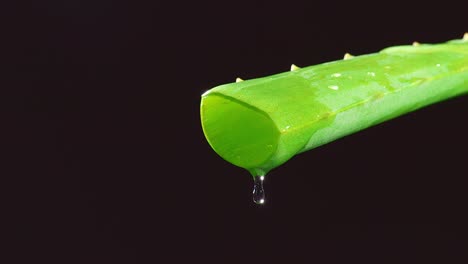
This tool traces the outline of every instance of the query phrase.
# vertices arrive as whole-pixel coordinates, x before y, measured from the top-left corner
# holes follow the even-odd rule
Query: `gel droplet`
[[[254,178],[253,197],[253,201],[257,204],[264,204],[265,202],[265,194],[263,185],[264,177],[265,176],[257,176],[255,177]]]

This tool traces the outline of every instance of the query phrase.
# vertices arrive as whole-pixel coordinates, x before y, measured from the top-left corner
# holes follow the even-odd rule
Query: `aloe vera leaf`
[[[464,39],[438,44],[427,44],[413,43],[413,45],[389,47],[377,53],[359,56],[345,55],[345,59],[302,68],[292,65],[291,71],[260,78],[221,85],[203,93],[201,100],[201,120],[203,131],[211,147],[225,160],[237,166],[247,169],[254,176],[264,175],[272,169],[284,163],[295,155],[372,126],[428,105],[448,99],[468,92],[468,37],[466,33]]]

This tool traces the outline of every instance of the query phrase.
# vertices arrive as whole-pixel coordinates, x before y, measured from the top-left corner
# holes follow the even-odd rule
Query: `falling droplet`
[[[263,186],[264,176],[262,175],[263,176],[258,176],[254,177],[253,199],[253,201],[257,204],[264,204],[265,202],[265,194]]]

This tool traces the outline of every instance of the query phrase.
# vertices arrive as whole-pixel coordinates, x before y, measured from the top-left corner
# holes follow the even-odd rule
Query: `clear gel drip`
[[[264,204],[265,200],[265,194],[263,186],[264,176],[258,176],[254,177],[253,199],[253,201],[257,204]]]

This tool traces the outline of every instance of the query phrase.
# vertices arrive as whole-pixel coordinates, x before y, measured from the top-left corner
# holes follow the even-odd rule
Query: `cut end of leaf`
[[[412,46],[418,46],[422,45],[418,42],[416,41],[412,43]]]
[[[235,81],[236,83],[244,81],[244,80],[238,77],[237,77]]]
[[[465,41],[468,41],[468,32],[467,32],[465,33],[464,34],[464,35],[462,39]]]
[[[260,168],[276,151],[280,135],[279,131],[275,124],[267,114],[260,110],[236,99],[221,94],[211,93],[202,97],[201,108],[201,120],[204,133],[211,147],[225,160],[237,166],[250,170],[256,168]]]

